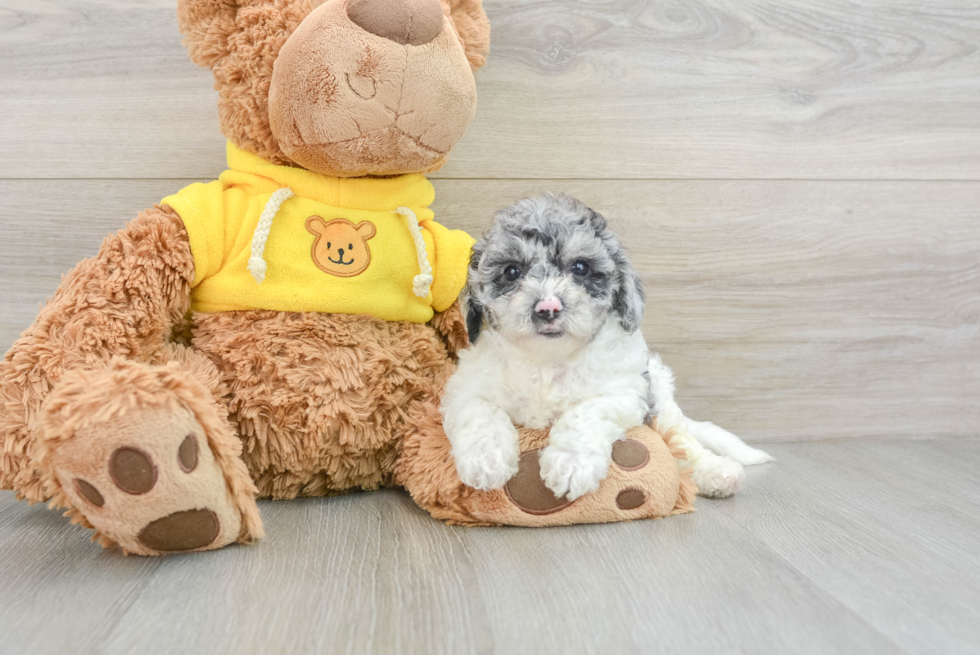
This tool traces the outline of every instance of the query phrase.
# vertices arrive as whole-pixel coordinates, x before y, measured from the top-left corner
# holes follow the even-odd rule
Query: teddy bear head
[[[178,20],[192,60],[213,70],[219,95],[219,115],[223,133],[232,143],[275,164],[302,167],[323,175],[346,177],[390,175],[432,171],[440,168],[472,119],[477,101],[473,70],[483,65],[489,42],[489,25],[479,0],[178,0]]]

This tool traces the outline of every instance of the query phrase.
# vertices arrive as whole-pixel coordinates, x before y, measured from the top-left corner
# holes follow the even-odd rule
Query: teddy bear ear
[[[467,59],[473,69],[481,67],[485,64],[490,42],[490,23],[484,11],[481,0],[440,0],[444,11],[453,24],[462,42]]]
[[[235,21],[239,7],[237,0],[177,0],[177,15],[180,31],[185,37],[185,43],[192,61],[203,67],[211,67],[229,54],[229,38],[237,29]]]
[[[322,218],[318,216],[311,216],[306,219],[305,225],[306,229],[311,233],[315,235],[319,235],[324,231],[326,224]]]
[[[374,224],[368,221],[363,221],[356,226],[356,230],[364,241],[368,240],[374,237],[376,233],[376,228]]]

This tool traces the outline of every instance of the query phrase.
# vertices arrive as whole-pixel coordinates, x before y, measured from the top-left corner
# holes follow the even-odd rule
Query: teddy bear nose
[[[430,42],[443,30],[443,13],[439,0],[349,0],[347,7],[348,16],[356,24],[368,32],[388,39],[400,44],[420,45]]]

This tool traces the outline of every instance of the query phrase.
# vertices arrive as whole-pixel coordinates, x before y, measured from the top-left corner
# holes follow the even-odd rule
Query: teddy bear
[[[104,241],[97,255],[76,265],[0,364],[0,486],[31,502],[51,501],[103,545],[142,555],[208,550],[264,537],[256,497],[286,499],[402,485],[435,517],[470,524],[530,524],[637,518],[689,511],[692,486],[671,458],[669,437],[641,427],[604,488],[570,508],[539,493],[531,460],[508,488],[489,494],[464,488],[456,478],[438,415],[440,394],[468,337],[459,302],[474,239],[437,223],[430,207],[435,191],[424,175],[441,167],[473,117],[477,98],[473,71],[485,63],[490,25],[478,0],[177,0],[178,21],[192,60],[214,72],[221,129],[227,140],[228,169],[212,182],[191,184],[145,211]],[[548,433],[523,431],[529,453]]]

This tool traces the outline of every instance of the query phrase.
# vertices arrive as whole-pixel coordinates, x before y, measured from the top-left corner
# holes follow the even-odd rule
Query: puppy
[[[467,282],[467,324],[472,346],[461,354],[457,371],[447,384],[442,405],[444,424],[461,481],[477,489],[490,490],[502,487],[518,471],[519,447],[515,424],[536,428],[551,427],[549,444],[540,454],[541,479],[556,496],[572,500],[596,490],[608,471],[613,443],[625,437],[625,432],[655,415],[661,428],[682,427],[689,433],[709,435],[713,447],[753,464],[770,458],[713,424],[688,421],[674,402],[673,375],[657,356],[652,356],[639,329],[644,307],[644,296],[640,280],[626,258],[623,247],[601,216],[567,194],[545,194],[497,212],[492,228],[474,247]],[[735,493],[745,477],[740,462],[710,452],[693,439],[684,437],[682,446],[701,494],[720,497]]]

